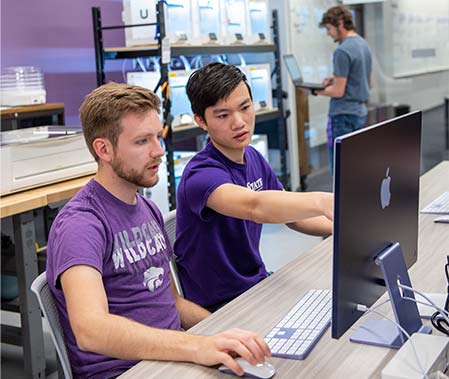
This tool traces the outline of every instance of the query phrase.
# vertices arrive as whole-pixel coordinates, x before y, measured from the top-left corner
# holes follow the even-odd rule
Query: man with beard
[[[365,40],[356,33],[351,14],[348,9],[339,6],[329,8],[321,19],[320,27],[325,27],[329,36],[339,45],[333,55],[333,77],[325,78],[323,82],[325,89],[321,91],[312,90],[312,95],[322,95],[331,97],[330,104],[327,133],[331,172],[333,171],[333,143],[336,137],[360,129],[366,122],[367,109],[365,104],[368,100],[370,89],[373,85],[371,50]]]
[[[147,359],[177,361],[189,361],[205,365],[225,364],[240,376],[244,372],[231,356],[239,355],[252,364],[260,363],[271,353],[262,338],[251,332],[234,329],[211,336],[194,335],[182,331],[208,316],[208,311],[177,295],[169,271],[169,262],[172,252],[163,224],[163,219],[156,205],[137,193],[138,186],[151,187],[158,182],[158,169],[164,152],[160,142],[162,127],[159,118],[160,100],[151,92],[141,87],[110,83],[96,89],[87,96],[80,109],[80,116],[87,146],[99,165],[95,176],[60,212],[52,225],[47,250],[47,279],[57,306],[74,376],[78,378],[110,378],[118,376],[140,360]]]

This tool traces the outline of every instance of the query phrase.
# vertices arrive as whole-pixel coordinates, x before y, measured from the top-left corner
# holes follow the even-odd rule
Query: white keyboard
[[[305,359],[314,346],[322,335],[330,325],[331,319],[331,294],[330,290],[324,290],[312,289],[307,292],[278,324],[266,335],[265,340],[270,348],[273,356],[294,359]]]
[[[423,209],[422,208],[421,213],[440,214],[449,214],[449,192],[445,192],[427,206]]]

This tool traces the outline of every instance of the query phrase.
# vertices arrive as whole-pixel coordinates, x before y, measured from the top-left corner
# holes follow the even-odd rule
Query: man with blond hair
[[[157,183],[159,166],[164,153],[160,141],[162,127],[159,118],[160,101],[152,92],[142,87],[110,83],[96,89],[87,96],[80,109],[81,121],[86,142],[98,165],[97,174],[60,212],[52,225],[47,250],[47,279],[58,309],[73,372],[76,378],[110,378],[118,376],[140,360],[188,361],[206,365],[225,364],[237,374],[242,376],[243,370],[232,357],[238,355],[253,364],[260,363],[271,353],[262,338],[251,332],[234,329],[210,336],[196,335],[181,331],[194,325],[209,315],[208,311],[178,295],[173,284],[169,268],[172,249],[163,226],[163,219],[156,205],[138,194],[138,186],[151,187]]]

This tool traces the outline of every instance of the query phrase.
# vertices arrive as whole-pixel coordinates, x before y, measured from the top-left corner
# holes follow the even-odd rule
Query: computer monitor
[[[407,269],[417,261],[418,214],[419,196],[420,152],[422,113],[418,111],[339,137],[335,140],[334,183],[335,204],[334,221],[334,237],[332,308],[332,338],[339,338],[364,314],[356,309],[358,303],[370,307],[386,290],[383,273],[374,260],[384,249],[396,243],[400,244]]]

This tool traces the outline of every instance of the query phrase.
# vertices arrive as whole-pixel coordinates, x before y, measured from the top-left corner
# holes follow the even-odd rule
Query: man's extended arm
[[[333,222],[323,216],[320,216],[294,222],[295,223],[288,223],[287,226],[293,230],[311,235],[327,237],[333,233]]]
[[[220,186],[215,189],[208,198],[206,206],[224,215],[237,218],[253,221],[259,223],[283,223],[287,224],[306,219],[319,216],[325,216],[328,220],[333,220],[333,194],[329,193],[321,192],[300,193],[294,192],[269,190],[263,191],[253,191],[244,187],[228,183]]]
[[[67,306],[70,323],[78,345],[81,350],[94,352],[108,356],[133,360],[149,359],[154,360],[188,361],[205,365],[211,365],[223,363],[239,375],[243,374],[241,367],[234,361],[229,353],[234,352],[253,364],[264,361],[264,356],[270,356],[268,347],[262,338],[251,332],[235,329],[211,336],[194,335],[184,332],[152,328],[123,317],[109,313],[108,303],[101,275],[97,270],[89,266],[79,265],[67,269],[61,276],[61,282]]]

